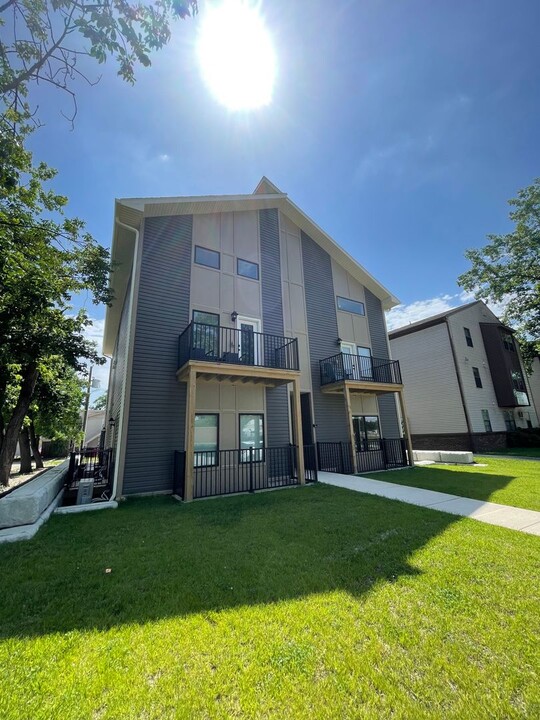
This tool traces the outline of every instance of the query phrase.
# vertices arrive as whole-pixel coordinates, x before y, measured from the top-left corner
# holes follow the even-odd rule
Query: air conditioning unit
[[[79,485],[77,494],[77,498],[76,505],[88,504],[92,502],[93,495],[94,481],[93,477],[88,478],[80,478]]]

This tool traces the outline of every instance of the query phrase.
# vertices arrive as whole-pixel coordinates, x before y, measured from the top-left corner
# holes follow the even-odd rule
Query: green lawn
[[[540,463],[535,461],[504,459],[491,456],[475,456],[475,461],[480,465],[431,465],[393,471],[362,474],[362,476],[394,483],[428,489],[481,500],[487,500],[503,504],[540,511]]]
[[[508,455],[520,457],[527,457],[540,458],[540,448],[528,447],[530,448],[508,448],[504,450],[498,451],[492,454]]]
[[[168,498],[132,500],[115,510],[71,516],[53,516],[32,541],[0,547],[1,607],[0,616],[1,720],[224,718],[515,718],[540,716],[538,589],[540,585],[540,541],[536,537],[405,504],[324,486],[192,503],[184,506]]]

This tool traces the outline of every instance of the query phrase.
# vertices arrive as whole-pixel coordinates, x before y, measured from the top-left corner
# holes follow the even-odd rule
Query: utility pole
[[[90,366],[87,388],[85,403],[85,407],[84,411],[82,427],[83,437],[82,444],[84,445],[86,437],[86,433],[88,416],[89,405],[92,383],[93,365]]]

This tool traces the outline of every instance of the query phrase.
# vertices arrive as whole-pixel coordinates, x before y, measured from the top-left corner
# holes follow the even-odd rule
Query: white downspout
[[[115,219],[117,225],[135,234],[135,241],[131,279],[131,284],[128,311],[128,330],[126,348],[126,364],[122,386],[121,405],[115,463],[115,468],[112,492],[112,499],[117,500],[118,482],[120,468],[124,471],[126,445],[127,441],[127,421],[126,414],[129,410],[129,400],[126,407],[127,390],[131,388],[131,378],[133,358],[134,332],[135,323],[133,313],[136,286],[138,282],[138,256],[140,235],[138,230]]]

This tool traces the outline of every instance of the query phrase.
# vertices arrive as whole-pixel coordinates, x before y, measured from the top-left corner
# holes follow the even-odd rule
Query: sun
[[[256,109],[268,105],[272,99],[276,73],[276,58],[272,41],[261,14],[259,6],[247,0],[223,0],[217,3],[207,4],[201,23],[197,44],[197,55],[205,83],[217,101],[229,109],[235,111]]]

